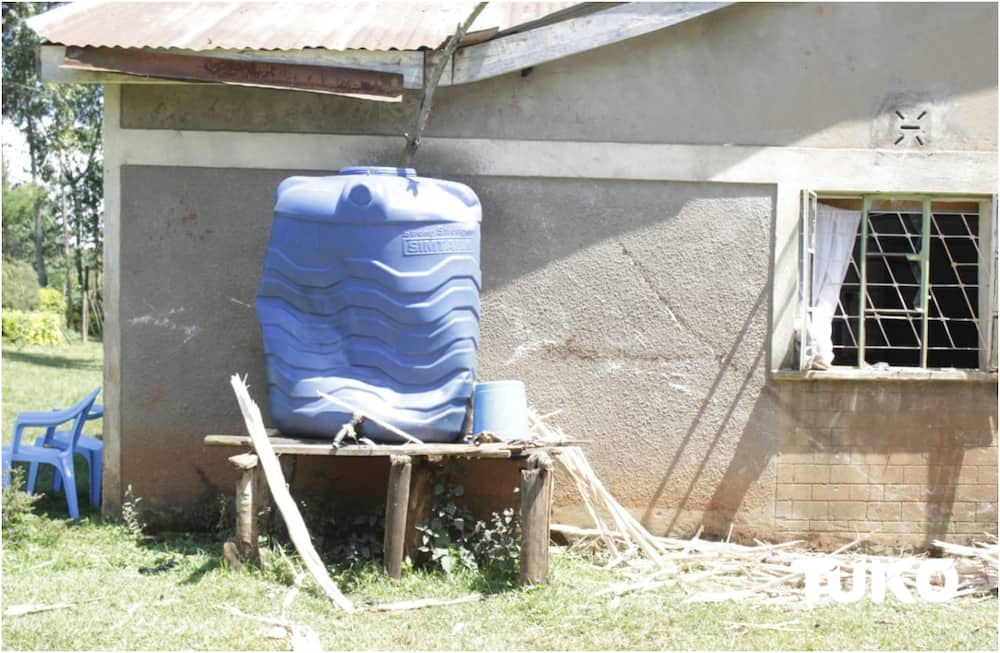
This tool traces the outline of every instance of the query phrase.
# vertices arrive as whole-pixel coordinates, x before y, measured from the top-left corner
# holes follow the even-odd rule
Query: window
[[[997,238],[996,202],[992,199],[913,195],[850,195],[807,192],[803,194],[802,248],[803,262],[800,284],[800,315],[806,316],[800,331],[800,368],[806,370],[842,366],[864,368],[957,368],[991,370],[997,369],[997,309],[996,294]]]

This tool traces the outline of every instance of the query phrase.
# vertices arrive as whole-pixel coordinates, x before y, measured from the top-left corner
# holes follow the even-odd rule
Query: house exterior
[[[684,15],[663,5],[576,8],[541,5],[488,38],[459,50],[440,87],[414,166],[420,174],[462,181],[476,191],[483,205],[481,380],[520,378],[539,411],[561,410],[557,424],[587,443],[586,454],[613,494],[655,533],[690,537],[701,525],[711,535],[834,542],[869,533],[875,544],[921,547],[937,537],[960,541],[997,529],[997,372],[990,356],[997,179],[997,8],[995,4],[710,4]],[[42,70],[47,79],[105,83],[105,443],[105,512],[116,514],[128,486],[143,499],[147,522],[163,526],[198,525],[234,482],[224,451],[202,447],[204,434],[244,432],[227,376],[246,372],[259,404],[265,405],[261,335],[253,311],[277,184],[289,174],[332,174],[345,165],[396,165],[419,98],[425,51],[379,34],[379,10],[365,12],[349,49],[272,46],[273,33],[223,51],[161,31],[191,53],[253,60],[336,65],[403,73],[402,102],[388,103],[324,94],[217,84],[179,83],[60,68],[67,46],[109,46],[167,48],[153,33],[127,32],[138,43],[115,43],[125,19],[100,3],[50,13],[33,25],[43,38]],[[954,202],[979,252],[970,279],[979,344],[972,367],[838,364],[824,370],[802,370],[798,333],[808,312],[810,190],[819,198],[880,202],[927,202],[933,225],[941,202]],[[297,469],[297,482],[325,484],[338,497],[384,497],[385,463],[308,460]],[[557,477],[555,520],[588,524],[571,483]],[[486,462],[469,468],[480,493],[503,498],[514,483]],[[187,23],[198,26],[202,7],[192,2]],[[428,41],[431,48],[447,38],[452,21]],[[101,34],[80,18],[100,16]]]

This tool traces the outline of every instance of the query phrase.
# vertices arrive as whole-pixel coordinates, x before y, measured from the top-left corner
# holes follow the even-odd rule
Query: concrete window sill
[[[813,381],[817,380],[846,381],[913,382],[939,381],[985,383],[998,383],[998,372],[987,372],[978,370],[948,369],[895,368],[885,369],[860,369],[848,367],[835,367],[828,370],[811,370],[807,371],[789,370],[772,371],[772,378],[776,381]]]

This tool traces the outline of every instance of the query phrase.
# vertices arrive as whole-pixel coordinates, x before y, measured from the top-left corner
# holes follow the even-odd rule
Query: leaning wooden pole
[[[312,544],[308,530],[299,511],[286,486],[279,461],[268,439],[259,409],[250,397],[244,381],[237,375],[233,375],[230,380],[235,393],[255,451],[265,475],[274,504],[278,507],[286,526],[289,536],[304,562],[320,587],[335,606],[350,614],[357,611],[349,599],[345,597],[331,579],[318,554]]]
[[[400,167],[408,167],[411,159],[420,146],[422,135],[429,118],[433,103],[434,94],[446,67],[451,61],[452,57],[460,42],[471,26],[486,7],[488,2],[479,2],[462,24],[458,25],[456,31],[441,49],[433,51],[437,58],[433,68],[428,75],[425,67],[422,99],[415,123],[411,131],[405,134],[406,142],[403,152],[400,158]]]

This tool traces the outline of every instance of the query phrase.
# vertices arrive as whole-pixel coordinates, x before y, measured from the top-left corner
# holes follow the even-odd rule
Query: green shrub
[[[36,273],[30,264],[24,261],[5,257],[2,262],[2,307],[22,311],[28,311],[37,310],[39,306],[39,286]]]
[[[2,323],[2,336],[5,341],[17,346],[59,344],[61,337],[60,325],[62,321],[61,316],[51,313],[35,311],[4,310],[0,319]]]
[[[39,310],[43,312],[54,313],[64,317],[66,313],[66,304],[61,292],[54,288],[47,287],[39,289]]]

